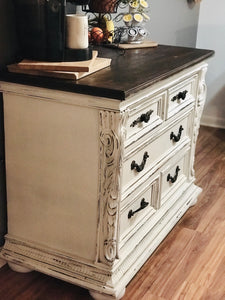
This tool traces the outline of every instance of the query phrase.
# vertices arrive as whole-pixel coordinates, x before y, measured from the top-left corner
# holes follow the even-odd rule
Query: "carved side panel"
[[[207,64],[200,70],[199,75],[199,79],[197,96],[194,115],[194,120],[193,135],[192,142],[191,161],[191,176],[195,176],[194,165],[195,151],[198,134],[199,132],[200,122],[204,106],[206,98],[207,89],[205,81],[205,77],[207,70]]]
[[[118,258],[118,247],[119,225],[120,194],[121,153],[120,116],[120,112],[100,111],[99,115],[100,129],[99,137],[100,139],[100,154],[99,177],[99,213],[98,236],[98,249],[96,261],[111,264]]]

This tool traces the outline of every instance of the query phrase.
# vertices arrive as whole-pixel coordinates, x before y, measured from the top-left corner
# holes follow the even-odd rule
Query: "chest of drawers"
[[[0,84],[4,99],[5,134],[8,214],[8,233],[5,238],[5,244],[1,252],[1,257],[6,260],[13,269],[20,271],[36,270],[89,289],[94,299],[119,299],[123,296],[126,286],[143,264],[190,206],[195,203],[201,189],[194,184],[195,178],[193,166],[195,149],[200,119],[205,99],[206,89],[205,83],[206,63],[200,62],[131,94],[123,101],[92,95],[86,95],[77,93],[3,81]]]

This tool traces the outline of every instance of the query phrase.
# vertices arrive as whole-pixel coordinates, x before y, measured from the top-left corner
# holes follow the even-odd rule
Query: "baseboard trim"
[[[219,118],[212,116],[203,115],[201,119],[201,125],[206,126],[212,127],[225,129],[225,118],[223,119],[224,118]]]

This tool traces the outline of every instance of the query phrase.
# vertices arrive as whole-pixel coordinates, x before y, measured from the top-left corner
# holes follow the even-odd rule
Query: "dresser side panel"
[[[86,259],[94,260],[96,253],[97,212],[98,206],[98,114],[97,110],[85,108],[54,102],[38,100],[34,98],[10,94],[4,94],[5,113],[7,186],[8,204],[8,231],[10,235],[17,236],[30,241],[34,241],[60,251],[61,250]]]

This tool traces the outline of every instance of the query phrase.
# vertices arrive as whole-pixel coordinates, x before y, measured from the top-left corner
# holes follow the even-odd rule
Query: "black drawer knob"
[[[170,181],[171,183],[175,183],[178,177],[178,174],[180,170],[179,166],[176,167],[175,175],[173,176],[172,177],[169,173],[167,176],[167,181]]]
[[[128,219],[129,219],[133,216],[138,212],[142,210],[148,206],[149,204],[150,203],[146,202],[144,198],[141,200],[140,206],[137,210],[133,211],[134,210],[130,210],[128,214]]]
[[[134,161],[132,161],[131,166],[131,170],[135,170],[134,169],[138,172],[140,172],[144,169],[146,162],[149,157],[148,152],[145,152],[143,156],[143,159],[140,165],[139,165]]]
[[[184,100],[185,100],[186,96],[188,92],[189,91],[185,90],[181,92],[180,92],[171,99],[172,102],[173,100],[173,102],[177,100],[181,100],[179,99]]]
[[[130,126],[130,127],[134,127],[135,126],[139,123],[143,123],[141,122],[147,123],[149,122],[151,114],[153,113],[153,110],[149,110],[149,111],[141,115],[140,117],[133,121],[131,125]]]
[[[179,128],[178,134],[176,135],[173,133],[175,132],[171,132],[170,136],[170,140],[174,140],[172,141],[177,142],[180,140],[182,133],[182,132],[184,129],[182,126],[182,124]]]

